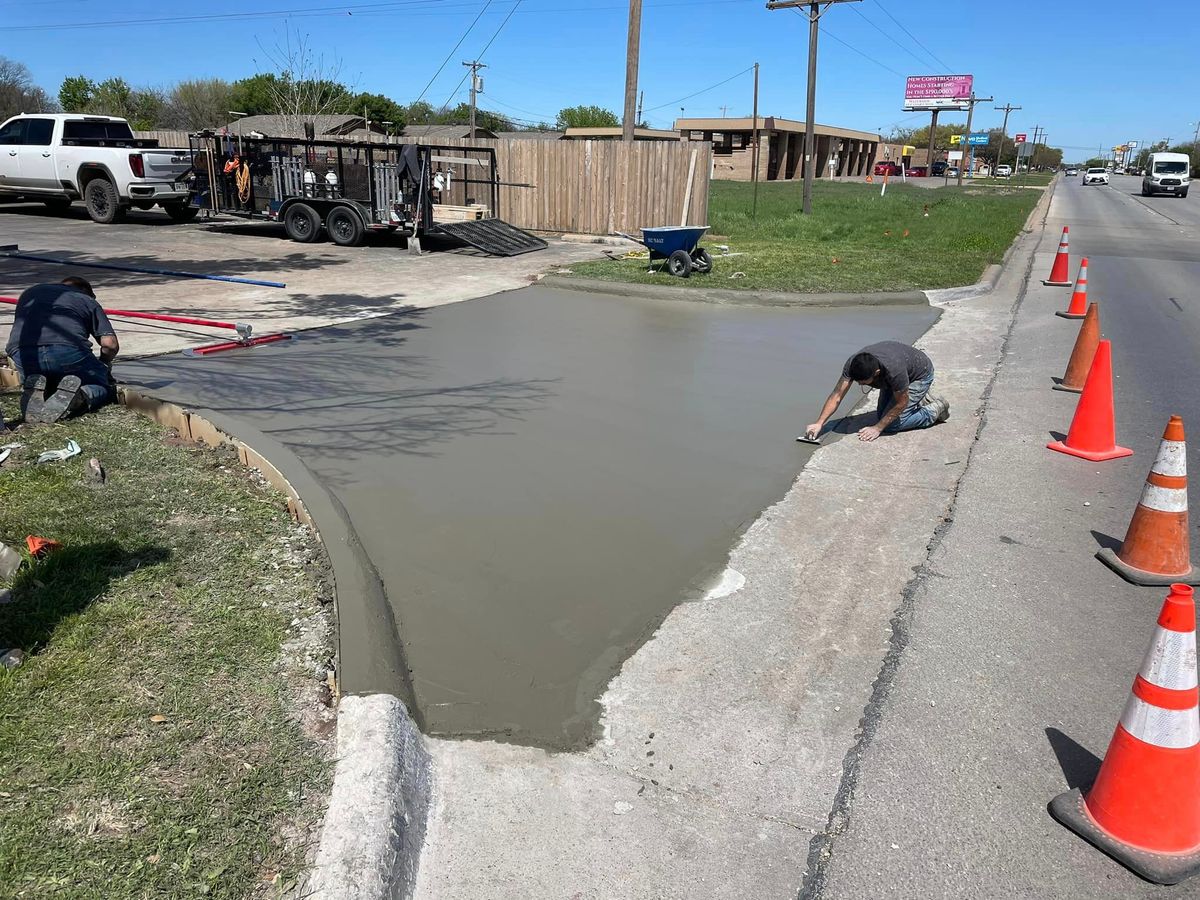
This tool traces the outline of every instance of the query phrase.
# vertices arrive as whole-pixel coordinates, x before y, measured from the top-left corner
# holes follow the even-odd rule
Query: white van
[[[1156,193],[1172,193],[1182,197],[1187,197],[1189,184],[1190,160],[1187,154],[1164,152],[1150,153],[1149,161],[1143,175],[1141,192],[1143,196],[1150,196]]]

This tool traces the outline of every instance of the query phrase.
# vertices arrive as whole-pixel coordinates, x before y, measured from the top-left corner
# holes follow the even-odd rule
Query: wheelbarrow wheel
[[[687,251],[681,249],[671,253],[667,261],[667,267],[670,274],[677,277],[686,278],[690,276],[692,269],[692,260]]]
[[[703,248],[698,248],[692,253],[691,261],[695,271],[700,274],[707,274],[711,272],[713,267],[713,261],[711,255]]]

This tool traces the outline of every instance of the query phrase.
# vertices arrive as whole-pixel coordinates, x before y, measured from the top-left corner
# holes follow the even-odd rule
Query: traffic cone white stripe
[[[1186,477],[1186,443],[1182,441],[1171,441],[1163,440],[1160,444],[1159,452],[1150,471],[1161,475],[1175,477]]]
[[[1121,725],[1130,735],[1148,744],[1165,749],[1186,749],[1200,743],[1200,708],[1195,706],[1182,710],[1165,709],[1149,704],[1132,692],[1120,720]]]
[[[1197,653],[1195,632],[1180,632],[1159,627],[1138,673],[1145,681],[1162,688],[1172,690],[1188,690],[1198,687],[1196,663]]]
[[[1179,513],[1188,511],[1186,488],[1173,488],[1161,487],[1147,482],[1144,487],[1140,502],[1143,507],[1166,513]]]

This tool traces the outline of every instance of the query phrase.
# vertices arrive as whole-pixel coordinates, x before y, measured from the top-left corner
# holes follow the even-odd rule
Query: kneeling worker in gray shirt
[[[805,427],[805,437],[813,441],[817,438],[828,419],[834,415],[853,382],[865,389],[872,387],[879,389],[877,424],[859,429],[858,436],[862,441],[874,441],[879,435],[924,428],[946,421],[949,417],[949,402],[930,393],[934,377],[934,368],[931,360],[925,353],[901,342],[884,341],[867,346],[846,361],[841,377],[825,402],[817,421]]]
[[[113,328],[86,280],[72,275],[57,284],[40,284],[29,288],[19,297],[6,351],[21,377],[23,389],[21,408],[27,422],[56,422],[69,414],[94,410],[114,400],[115,392],[110,366],[119,351],[119,343]],[[100,348],[98,358],[93,354],[90,339],[95,339]]]

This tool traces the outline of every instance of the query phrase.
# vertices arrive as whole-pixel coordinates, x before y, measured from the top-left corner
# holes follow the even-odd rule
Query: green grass
[[[123,409],[113,408],[64,425],[29,427],[0,439],[28,445],[0,469],[0,541],[23,548],[26,534],[59,540],[64,548],[21,569],[12,584],[13,602],[0,606],[0,645],[25,649],[27,661],[0,676],[0,897],[169,898],[276,896],[295,880],[328,789],[330,764],[314,729],[300,724],[295,711],[315,695],[315,679],[280,647],[297,633],[294,618],[318,636],[301,655],[307,667],[330,654],[312,538],[290,522],[279,496],[253,482],[228,454],[177,446],[160,427]],[[82,446],[83,454],[65,462],[34,466],[31,458],[43,449],[62,447],[70,436]],[[107,466],[108,484],[94,487],[83,478],[90,455]],[[7,419],[15,416],[15,397],[0,397]]]
[[[768,291],[823,292],[897,291],[965,285],[977,281],[987,266],[1000,260],[1038,200],[1041,192],[970,185],[934,189],[890,183],[885,196],[880,197],[880,184],[815,183],[812,217],[800,214],[802,191],[800,183],[760,184],[757,219],[751,217],[752,185],[718,180],[711,184],[709,245],[728,244],[731,251],[746,254],[716,259],[713,273],[681,280],[664,273],[648,275],[646,260],[603,260],[570,265],[574,275],[615,281]]]

